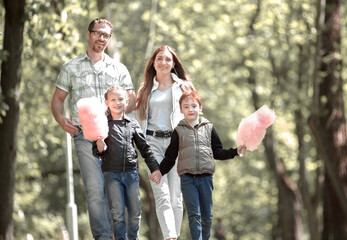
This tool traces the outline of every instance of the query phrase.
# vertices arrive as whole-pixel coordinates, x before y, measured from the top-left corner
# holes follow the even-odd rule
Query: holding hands
[[[158,185],[160,183],[162,176],[161,172],[159,171],[161,170],[155,170],[149,177],[150,180]]]
[[[237,152],[240,157],[241,157],[245,154],[246,150],[247,150],[246,145],[240,145],[239,147],[238,145]]]

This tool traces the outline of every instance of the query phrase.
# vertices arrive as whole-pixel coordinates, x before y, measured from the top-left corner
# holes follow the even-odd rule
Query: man
[[[76,103],[80,99],[95,96],[102,102],[104,101],[104,94],[108,88],[115,85],[119,85],[127,91],[129,99],[129,104],[126,112],[128,113],[134,110],[136,102],[135,94],[131,78],[127,69],[124,65],[113,60],[104,52],[109,42],[112,32],[112,24],[105,19],[95,19],[90,24],[87,32],[88,46],[85,54],[74,58],[64,64],[58,76],[55,90],[51,104],[52,112],[55,119],[64,130],[72,135],[74,140],[75,148],[79,163],[82,179],[85,187],[86,193],[87,204],[91,229],[94,239],[105,240],[109,240],[111,236],[111,228],[104,193],[104,178],[101,169],[101,161],[92,155],[92,142],[84,138],[80,122],[78,118],[78,111]],[[71,100],[71,119],[64,117],[64,102],[69,93]]]

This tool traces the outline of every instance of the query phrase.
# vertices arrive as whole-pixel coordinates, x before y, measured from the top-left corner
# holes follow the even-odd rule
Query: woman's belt
[[[168,131],[170,130],[164,131],[156,131],[146,130],[146,135],[154,136],[155,137],[166,138],[170,138],[172,135],[173,131]]]

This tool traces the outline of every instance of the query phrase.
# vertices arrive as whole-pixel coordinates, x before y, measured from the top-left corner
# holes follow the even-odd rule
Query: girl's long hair
[[[189,76],[185,71],[177,55],[173,49],[169,46],[162,46],[157,48],[147,63],[144,74],[144,79],[141,84],[139,89],[137,98],[136,103],[136,109],[139,114],[140,120],[146,120],[146,113],[148,105],[148,99],[150,95],[153,85],[153,80],[156,75],[156,71],[154,67],[154,62],[156,57],[159,52],[167,50],[172,54],[173,59],[174,63],[174,68],[170,71],[175,74],[182,80],[188,83],[181,87],[184,92],[188,89],[193,88],[193,85],[191,84],[191,80]]]

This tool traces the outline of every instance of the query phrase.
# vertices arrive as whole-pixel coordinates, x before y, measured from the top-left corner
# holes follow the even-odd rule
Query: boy
[[[161,176],[167,173],[174,166],[176,157],[178,156],[177,172],[181,179],[181,188],[188,215],[190,232],[192,240],[206,240],[210,238],[210,234],[213,216],[212,209],[213,205],[212,201],[213,181],[212,176],[215,170],[215,166],[214,159],[223,160],[229,159],[245,153],[246,149],[244,145],[240,146],[236,149],[224,149],[218,135],[211,122],[202,117],[199,117],[202,109],[201,99],[196,91],[184,92],[179,101],[181,111],[184,115],[184,118],[173,131],[170,144],[165,153],[165,157],[160,164],[160,172],[151,173],[150,179],[156,183],[160,182]]]

